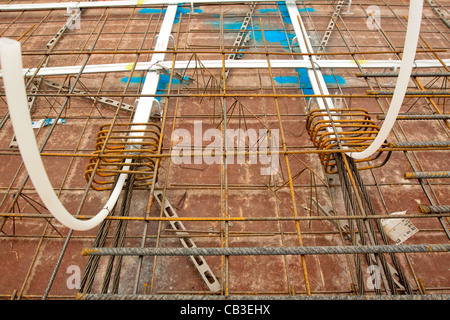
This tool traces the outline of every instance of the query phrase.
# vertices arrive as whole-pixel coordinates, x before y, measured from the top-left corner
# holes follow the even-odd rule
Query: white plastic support
[[[171,41],[174,48],[175,46],[175,41],[173,36],[171,35],[167,36],[169,37],[169,41]],[[157,41],[159,36],[160,35],[156,35],[155,37],[155,41]]]
[[[173,36],[171,35],[169,35],[169,40],[171,40],[173,48],[174,46],[175,48],[175,41]]]
[[[158,100],[154,99],[152,104],[150,118],[160,118],[162,115],[162,109],[160,104]]]
[[[296,37],[295,35],[291,42],[291,46],[294,46],[295,43],[298,43],[297,35]]]
[[[353,12],[351,12],[351,10],[352,0],[349,0],[348,2],[347,11],[343,13],[349,15],[353,14]]]
[[[192,0],[190,3],[190,10],[189,14],[194,15],[198,14],[198,12],[195,12],[194,3]]]

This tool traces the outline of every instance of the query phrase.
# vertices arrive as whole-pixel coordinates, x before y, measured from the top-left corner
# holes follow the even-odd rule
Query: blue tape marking
[[[295,85],[296,84],[301,86],[299,87],[303,90],[304,94],[314,94],[314,91],[312,89],[312,85],[307,72],[307,68],[296,68],[295,70],[298,74],[298,76],[285,76],[275,77],[274,79],[277,83],[282,84],[291,84]],[[341,85],[345,84],[345,80],[343,77],[336,75],[337,76],[331,75],[324,75],[323,77],[326,84],[330,85],[337,84],[341,84]],[[306,99],[309,100],[309,98]]]
[[[156,94],[162,94],[166,93],[167,88],[170,81],[170,75],[165,74],[161,74],[159,80],[157,88]],[[130,81],[130,83],[135,84],[144,83],[145,79],[145,77],[132,77]],[[172,79],[172,84],[179,84],[181,80],[177,79]],[[129,78],[125,77],[121,79],[121,83],[122,82],[126,84]],[[159,97],[155,98],[159,101],[162,99]],[[184,78],[183,82],[188,80],[188,78]]]
[[[183,15],[188,13],[192,10],[189,8],[181,8],[182,4],[179,4],[177,10],[174,22],[175,24],[179,22],[179,18],[182,13]],[[140,10],[139,13],[144,14],[158,14],[165,13],[166,11],[166,9],[158,9],[144,8]],[[194,8],[194,12],[197,13],[202,13],[203,11],[204,10]]]
[[[259,9],[258,11],[261,13],[276,12],[280,11],[281,14],[284,22],[287,23],[291,24],[292,22],[290,18],[289,13],[286,6],[285,2],[277,2],[279,9],[274,9],[276,8],[270,9]],[[308,7],[307,8],[303,8],[299,9],[299,12],[314,12],[316,11],[312,8]]]

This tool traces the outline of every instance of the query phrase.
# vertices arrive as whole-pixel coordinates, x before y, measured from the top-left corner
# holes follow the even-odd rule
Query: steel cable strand
[[[360,215],[361,209],[364,213],[368,211],[367,205],[365,199],[361,199],[362,203],[362,208],[358,203],[357,196],[354,192],[359,192],[361,180],[356,179],[354,171],[356,168],[356,164],[353,160],[353,167],[351,161],[352,159],[345,155],[337,154],[336,157],[339,169],[338,172],[342,173],[340,178],[343,182],[342,187],[345,188],[344,195],[344,201],[351,203],[352,211]],[[362,220],[364,221],[358,220],[356,224],[359,232],[359,236],[353,235],[353,241],[354,245],[367,245],[367,241],[365,237],[366,233],[369,237],[369,241],[374,245],[378,245],[378,240],[376,236],[374,228],[370,221]],[[393,291],[396,293],[396,290],[393,279],[390,273],[387,273],[388,268],[386,260],[383,254],[370,254],[365,255],[366,261],[369,266],[374,264],[375,262],[382,271],[381,276],[386,288],[388,283],[390,288],[394,287]],[[364,289],[365,282],[362,271],[359,270],[358,278],[360,286]],[[350,185],[350,175],[354,182],[357,189],[353,191]],[[381,293],[381,288],[375,286],[375,291],[379,296]],[[344,163],[342,158],[346,156],[346,160],[349,166],[348,171]],[[356,242],[359,238],[360,243]],[[350,214],[351,214],[351,211],[346,211]],[[358,198],[362,198],[360,194]]]
[[[373,206],[369,196],[366,190],[358,169],[355,162],[352,158],[348,158],[348,162],[353,176],[362,199],[365,211],[371,214],[375,214]],[[394,281],[393,276],[389,270],[389,266],[383,253],[379,258],[382,264],[384,273],[388,281],[390,287],[393,292],[393,294],[397,294],[397,288]],[[378,245],[379,241],[372,220],[366,222],[373,236],[374,244]],[[384,233],[384,231],[378,219],[376,219],[375,223],[380,233]],[[382,235],[382,239],[385,244],[390,244],[385,234],[383,239],[383,234]],[[392,253],[391,255],[394,261],[395,256]]]
[[[367,203],[371,200],[365,197],[362,189],[363,184],[362,179],[358,179],[357,175],[359,172],[355,162],[353,159],[345,155],[342,156],[347,157],[347,161],[349,166],[349,175],[351,175],[355,182],[356,188],[355,192],[358,192],[362,203],[364,215],[367,215],[367,212],[371,212]],[[388,267],[384,254],[373,257],[376,263],[376,258],[378,257],[382,265],[382,269],[385,276],[388,282],[390,287],[395,294],[397,293],[394,282],[392,276],[388,271]],[[363,220],[368,234],[370,233],[374,245],[378,245],[379,243],[374,227],[371,220]],[[373,261],[369,261],[369,265],[371,265]],[[381,294],[380,290],[377,294]]]
[[[364,199],[367,204],[369,211],[372,215],[376,215],[376,213],[371,200],[370,201],[370,196],[364,184],[361,176],[353,159],[349,159],[349,162],[354,172],[354,175],[357,181],[362,194]],[[395,254],[391,253],[390,256],[394,264],[395,268],[399,275],[400,280],[405,289],[406,293],[413,294],[410,286],[398,260]],[[390,244],[389,240],[383,228],[379,219],[374,219],[374,221],[380,234],[384,244]]]
[[[347,215],[352,215],[352,212],[356,212],[357,208],[352,197],[350,182],[346,174],[345,166],[342,160],[342,154],[335,154],[336,163],[341,185],[345,207]],[[354,257],[356,269],[356,273],[357,277],[359,294],[362,295],[365,293],[365,283],[363,275],[361,263],[361,259],[360,255],[355,255]],[[363,245],[366,243],[362,226],[359,220],[354,222],[349,223],[351,232],[352,241],[353,245],[359,245],[357,241],[357,236],[355,226],[356,225],[361,243]],[[370,264],[370,257],[366,255],[365,258],[368,264]]]
[[[88,260],[82,277],[80,283],[80,288],[79,293],[90,293],[92,289],[93,281],[94,281],[96,272],[98,268],[100,257],[98,256],[90,256]],[[95,239],[94,244],[95,247],[101,247],[105,244],[107,237],[108,233],[112,220],[103,220],[99,227],[99,230]],[[111,213],[113,214],[115,210]]]
[[[131,203],[134,184],[136,175],[132,174],[127,181],[125,188],[124,198],[123,198],[119,214],[119,216],[129,216],[130,205]],[[120,220],[117,225],[116,228],[112,244],[113,247],[123,246],[126,230],[127,224],[128,224],[126,220]],[[105,279],[102,288],[102,293],[107,293],[108,288],[111,278],[111,274],[115,258],[113,255],[108,262],[107,268],[107,272],[105,274]],[[117,260],[114,275],[113,282],[112,293],[118,293],[118,286],[119,282],[122,257],[120,256]]]

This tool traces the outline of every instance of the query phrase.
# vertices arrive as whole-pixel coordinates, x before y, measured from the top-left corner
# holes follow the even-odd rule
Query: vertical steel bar
[[[289,186],[290,191],[294,217],[298,217],[297,207],[294,189],[291,171],[289,163],[289,159],[287,154],[285,152],[284,156],[286,168],[288,174]],[[286,152],[287,148],[285,136],[282,123],[280,109],[278,103],[278,98],[274,96],[274,99],[280,132],[281,143],[284,151]],[[276,94],[276,90],[268,53],[262,21],[260,17],[260,26],[265,49],[266,53],[266,57],[268,65],[268,70],[271,81],[272,89],[273,93]],[[311,295],[311,287],[309,281],[305,257],[304,255],[301,255],[302,266],[304,275],[306,291],[308,295]],[[296,224],[297,236],[300,246],[303,246],[303,240],[299,221],[298,220],[294,223]]]

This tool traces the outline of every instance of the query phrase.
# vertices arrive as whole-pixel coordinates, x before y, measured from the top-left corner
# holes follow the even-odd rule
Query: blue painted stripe
[[[166,11],[166,9],[161,9],[144,8],[139,11],[140,14],[164,14]],[[180,15],[183,14],[183,15],[187,14],[192,10],[189,8],[181,8],[182,4],[179,4],[177,10],[175,18],[174,23],[178,23]],[[202,13],[203,11],[204,10],[194,8],[194,12],[197,13]]]
[[[312,85],[307,72],[307,68],[298,68],[294,70],[297,72],[298,76],[283,76],[275,77],[274,79],[277,83],[282,84],[286,84],[299,85],[302,90],[303,90],[304,94],[314,94],[314,91],[312,89]],[[329,85],[334,85],[338,84],[342,85],[346,83],[345,79],[343,77],[336,75],[324,75],[323,77],[326,84]]]
[[[166,74],[161,74],[160,77],[157,88],[156,94],[164,94],[167,89],[168,89],[168,85],[170,81],[170,76]],[[131,84],[135,84],[144,83],[145,79],[145,77],[141,77],[137,76],[139,77],[132,77],[130,81]],[[172,79],[172,83],[175,84],[179,84],[181,80],[177,79]],[[125,77],[120,80],[120,81],[124,83],[128,82],[129,77]],[[159,98],[155,98],[159,101],[161,99]],[[187,77],[186,80],[188,79]]]

